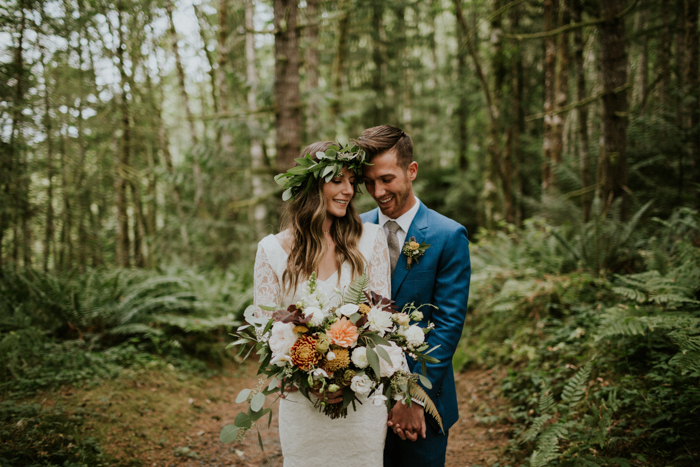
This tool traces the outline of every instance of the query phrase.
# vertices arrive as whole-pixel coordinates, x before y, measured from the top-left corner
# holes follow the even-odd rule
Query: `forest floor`
[[[62,406],[64,410],[80,407],[88,415],[85,433],[95,437],[109,454],[122,460],[125,465],[184,467],[282,466],[282,456],[277,430],[277,403],[273,410],[272,426],[267,427],[267,417],[262,418],[260,432],[266,450],[261,452],[256,435],[253,431],[239,444],[223,444],[218,440],[221,427],[231,422],[243,405],[236,405],[235,399],[240,390],[257,386],[253,365],[229,365],[221,375],[208,378],[186,376],[173,370],[125,372],[117,379],[91,388],[66,388],[60,391],[41,394],[32,400],[46,406]],[[473,369],[456,375],[461,419],[451,428],[447,454],[447,467],[469,467],[502,465],[510,427],[502,422],[490,423],[489,415],[503,411],[504,401],[499,399],[497,389],[501,376],[490,370]],[[268,396],[268,405],[275,399]]]

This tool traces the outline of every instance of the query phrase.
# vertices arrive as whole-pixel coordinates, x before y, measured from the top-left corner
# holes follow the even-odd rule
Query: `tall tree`
[[[253,198],[261,199],[264,195],[264,186],[261,171],[265,167],[262,136],[262,131],[256,115],[258,109],[257,102],[257,96],[259,80],[258,76],[254,35],[254,18],[255,4],[254,0],[246,0],[245,7],[246,39],[245,48],[246,52],[248,91],[247,99],[250,116],[248,121],[250,136],[250,151],[252,171]],[[265,231],[265,220],[267,216],[267,211],[264,203],[259,202],[252,208],[255,230],[258,238],[263,238]]]
[[[624,196],[627,182],[626,134],[627,126],[627,61],[625,27],[624,19],[621,14],[625,6],[625,0],[607,0],[600,3],[600,56],[600,63],[603,85],[603,143],[599,171],[600,177],[599,184],[602,190],[603,201],[608,205],[615,199]]]
[[[686,61],[685,80],[689,97],[687,110],[690,160],[688,164],[692,167],[691,176],[691,182],[696,186],[692,189],[694,193],[691,199],[695,199],[695,205],[700,207],[700,191],[697,187],[700,187],[700,77],[699,73],[700,51],[700,39],[698,33],[699,0],[686,0],[685,7],[686,28],[685,28],[687,52]]]
[[[544,39],[545,52],[544,67],[544,113],[543,159],[542,176],[542,189],[543,195],[549,191],[553,184],[553,166],[560,161],[560,153],[561,149],[558,145],[560,141],[556,134],[560,115],[555,114],[556,106],[556,60],[557,54],[556,35],[550,34],[557,26],[559,0],[544,0],[544,31],[549,34]]]
[[[125,175],[125,169],[129,164],[131,148],[131,129],[127,88],[128,82],[125,66],[126,56],[125,58],[126,46],[124,39],[124,26],[125,6],[123,0],[117,3],[118,13],[117,36],[118,40],[116,54],[121,86],[120,105],[121,137],[115,154],[114,165],[114,188],[115,204],[117,212],[116,233],[116,261],[118,267],[130,267],[130,255],[129,222],[127,200],[127,181]]]
[[[306,90],[306,110],[305,114],[306,122],[306,140],[315,140],[319,138],[320,125],[319,118],[319,106],[316,97],[318,92],[319,80],[319,32],[318,23],[320,16],[318,9],[318,0],[307,0],[306,14],[307,18],[306,37],[305,58],[304,62]]]
[[[582,184],[584,192],[581,198],[583,217],[584,223],[589,221],[592,202],[592,194],[589,190],[592,182],[590,163],[591,159],[588,134],[588,105],[577,105],[578,133],[578,143],[580,174]],[[584,47],[583,32],[581,28],[574,29],[574,56],[576,79],[576,94],[578,102],[582,102],[586,97],[586,75],[584,63]],[[582,23],[583,4],[582,0],[573,0],[572,5],[572,15],[574,23]]]
[[[277,166],[280,171],[285,170],[293,165],[294,160],[297,156],[301,146],[301,109],[299,83],[299,71],[297,37],[297,0],[274,0],[275,54],[275,97]]]

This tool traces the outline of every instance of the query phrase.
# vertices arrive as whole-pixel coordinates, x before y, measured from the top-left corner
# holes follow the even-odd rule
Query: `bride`
[[[362,165],[354,155],[343,154],[343,158],[337,157],[337,169],[341,163],[343,169],[327,182],[321,177],[315,178],[311,171],[295,170],[297,184],[294,189],[285,193],[285,198],[291,197],[283,215],[283,230],[276,235],[270,235],[259,242],[254,269],[256,315],[270,318],[271,313],[261,310],[259,306],[286,308],[297,301],[312,273],[316,271],[318,287],[329,297],[335,295],[334,288],[342,289],[350,285],[355,278],[366,272],[370,281],[370,289],[386,297],[390,296],[390,267],[387,241],[380,226],[369,223],[363,224],[353,205],[353,201],[361,176]],[[387,427],[387,406],[368,403],[356,404],[357,412],[349,408],[347,418],[332,419],[322,413],[307,399],[298,392],[291,392],[281,399],[279,413],[279,429],[285,467],[321,466],[349,467],[353,466],[381,467]],[[318,163],[317,152],[325,153],[335,142],[318,142],[310,145],[302,153],[302,158],[308,153]],[[338,400],[338,394],[314,394],[331,403]]]

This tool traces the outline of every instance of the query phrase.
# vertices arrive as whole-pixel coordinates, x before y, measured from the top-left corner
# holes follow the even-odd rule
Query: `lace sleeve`
[[[281,289],[279,280],[266,255],[265,251],[262,246],[259,246],[254,267],[254,295],[255,317],[262,317],[271,318],[272,312],[266,311],[259,308],[260,305],[273,307],[279,305],[281,294]]]
[[[368,270],[370,282],[370,290],[371,290],[385,297],[391,297],[390,262],[387,243],[385,235],[381,228],[377,230],[371,256],[368,262]]]

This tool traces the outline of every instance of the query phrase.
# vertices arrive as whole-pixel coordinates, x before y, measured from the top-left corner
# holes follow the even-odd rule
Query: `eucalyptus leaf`
[[[260,411],[264,404],[265,400],[265,395],[261,392],[259,392],[252,398],[250,406],[252,411],[256,412]]]
[[[240,428],[250,428],[252,423],[249,415],[243,412],[240,412],[235,418],[234,422],[235,426],[239,427]]]
[[[379,355],[380,356],[388,363],[393,366],[393,362],[392,362],[390,357],[386,350],[381,346],[379,346],[379,345],[375,347],[375,349]]]
[[[418,374],[420,382],[428,389],[432,389],[432,384],[430,380],[425,376],[421,374]]]
[[[236,426],[230,424],[225,426],[221,429],[220,436],[220,441],[224,443],[230,443],[235,441],[237,437],[240,429]]]
[[[379,358],[375,352],[372,348],[368,346],[367,348],[366,355],[369,363],[371,367],[374,371],[377,376],[380,376],[380,371]]]
[[[248,389],[243,389],[238,395],[236,399],[236,403],[241,403],[247,400],[252,390]]]

